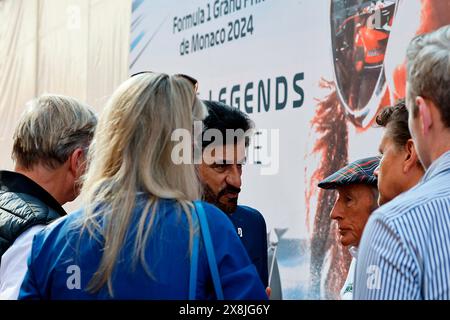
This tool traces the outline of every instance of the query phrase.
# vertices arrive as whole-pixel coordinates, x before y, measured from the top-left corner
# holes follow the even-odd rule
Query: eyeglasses
[[[196,93],[197,93],[198,89],[198,81],[194,78],[188,75],[184,74],[176,74],[173,76],[183,78],[189,81],[193,86]],[[131,77],[133,77],[141,74],[150,73],[156,73],[152,71],[142,71],[132,74]]]

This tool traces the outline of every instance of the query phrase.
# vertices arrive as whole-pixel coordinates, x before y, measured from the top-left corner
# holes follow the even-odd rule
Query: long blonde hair
[[[104,247],[99,267],[92,278],[88,289],[95,292],[107,285],[109,293],[113,296],[112,274],[125,240],[126,233],[130,228],[131,219],[138,191],[148,195],[148,200],[139,219],[133,254],[135,264],[139,260],[150,277],[152,276],[146,263],[145,246],[157,212],[159,198],[176,200],[179,208],[186,216],[189,224],[191,249],[193,230],[190,209],[194,200],[199,198],[201,193],[197,175],[193,164],[175,164],[171,159],[171,153],[175,142],[171,141],[171,134],[176,129],[185,129],[192,133],[193,121],[204,119],[205,107],[197,97],[192,83],[180,76],[169,76],[165,74],[143,73],[129,79],[116,90],[102,113],[89,154],[89,168],[85,178],[82,195],[86,209],[82,221],[82,231],[88,230],[90,236],[101,242]]]

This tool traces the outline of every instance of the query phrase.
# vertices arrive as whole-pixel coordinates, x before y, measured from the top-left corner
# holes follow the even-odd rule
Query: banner
[[[372,126],[378,111],[404,95],[406,77],[404,63],[407,44],[415,35],[433,30],[450,22],[450,0],[406,0],[379,1],[349,0],[214,0],[177,1],[173,0],[134,0],[132,9],[130,74],[145,70],[187,74],[199,80],[199,94],[201,98],[222,101],[247,113],[256,125],[257,131],[249,150],[249,160],[243,171],[243,184],[239,202],[257,209],[265,216],[269,234],[269,252],[277,258],[268,264],[273,276],[271,286],[280,292],[275,294],[277,298],[290,299],[324,298],[336,299],[345,279],[350,259],[347,249],[339,244],[336,227],[328,216],[337,196],[334,191],[319,190],[316,183],[351,161],[378,153],[381,130]]]

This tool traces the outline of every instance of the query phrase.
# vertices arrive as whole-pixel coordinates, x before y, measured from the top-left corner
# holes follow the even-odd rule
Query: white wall
[[[14,128],[26,102],[43,93],[53,93],[69,95],[86,102],[99,112],[102,108],[104,103],[117,86],[128,76],[128,64],[131,0],[0,0],[0,154],[0,169],[13,169],[13,164],[10,156]],[[67,207],[69,210],[76,207],[76,203]]]

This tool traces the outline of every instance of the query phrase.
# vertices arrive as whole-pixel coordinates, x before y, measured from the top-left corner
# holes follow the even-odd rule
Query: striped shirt
[[[409,191],[402,194],[373,213],[366,226],[360,244],[356,269],[354,299],[450,299],[450,150],[433,163],[426,172],[420,183]]]

